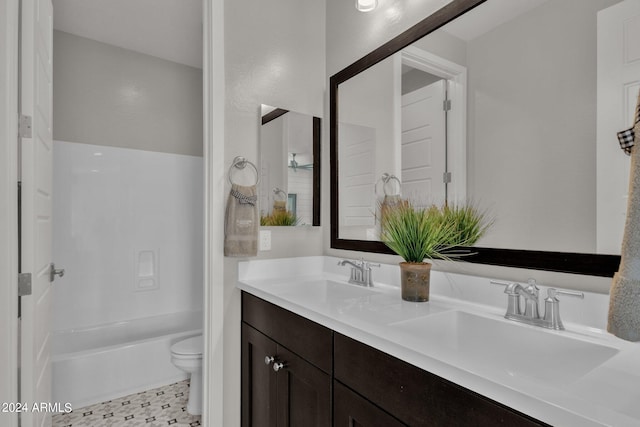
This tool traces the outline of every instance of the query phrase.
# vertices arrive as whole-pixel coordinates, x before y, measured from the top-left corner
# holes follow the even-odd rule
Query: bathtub
[[[187,374],[174,366],[170,359],[170,348],[175,342],[202,333],[203,316],[201,311],[169,314],[108,324],[88,328],[58,331],[52,333],[52,362],[53,402],[71,403],[74,410],[78,408],[179,381],[188,378]]]

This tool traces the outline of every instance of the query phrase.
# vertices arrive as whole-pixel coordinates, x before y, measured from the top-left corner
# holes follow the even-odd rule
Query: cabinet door
[[[243,323],[242,328],[242,427],[275,427],[277,414],[276,409],[277,396],[276,387],[276,373],[272,368],[272,364],[265,364],[265,357],[275,357],[277,352],[276,343],[261,333]]]
[[[387,413],[338,382],[334,380],[334,427],[407,427],[402,423]]]
[[[279,345],[277,360],[285,365],[277,373],[277,393],[278,397],[277,410],[278,427],[331,427],[331,381],[330,376],[311,364]]]

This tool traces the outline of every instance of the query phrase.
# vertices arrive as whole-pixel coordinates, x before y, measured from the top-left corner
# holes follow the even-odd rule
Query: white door
[[[634,111],[640,87],[640,44],[636,41],[640,40],[640,0],[626,0],[598,13],[597,62],[597,253],[620,253],[627,205],[630,159],[619,147],[616,133],[632,126]]]
[[[340,228],[340,238],[354,239],[366,239],[366,229],[375,226],[376,198],[374,189],[375,179],[374,175],[375,165],[375,128],[344,123],[339,123],[339,130],[340,139],[339,144],[339,175],[341,179],[339,184]]]
[[[21,224],[21,272],[32,273],[32,294],[21,298],[20,401],[30,405],[51,402],[50,338],[51,296],[50,270],[52,241],[52,223],[51,219],[52,201],[52,7],[51,0],[22,0],[22,53],[21,76],[21,113],[32,117],[32,137],[23,137],[21,145],[21,179],[22,185]],[[32,411],[30,406],[29,411],[22,413],[22,427],[51,426],[51,413],[46,411]]]
[[[402,195],[420,203],[443,203],[446,198],[446,185],[443,179],[446,168],[446,113],[443,107],[443,103],[446,97],[446,80],[441,80],[402,96],[401,107],[401,160]]]

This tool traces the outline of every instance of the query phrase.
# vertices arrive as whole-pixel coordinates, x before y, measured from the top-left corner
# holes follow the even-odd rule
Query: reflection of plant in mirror
[[[414,206],[408,201],[387,209],[382,219],[381,230],[381,239],[390,248],[408,262],[415,263],[421,263],[425,259],[449,259],[462,255],[450,252],[454,246],[471,246],[479,240],[493,223],[492,219],[488,218],[487,214],[473,205],[445,205],[441,207],[434,205],[424,208]]]
[[[455,246],[472,246],[481,238],[494,222],[494,218],[489,218],[486,211],[481,211],[476,205],[465,205],[447,204],[441,208],[444,220],[453,224],[457,231],[457,241],[451,242]]]
[[[290,211],[281,210],[277,210],[272,213],[265,216],[261,216],[260,221],[260,226],[293,226],[298,225],[300,220],[295,214]]]

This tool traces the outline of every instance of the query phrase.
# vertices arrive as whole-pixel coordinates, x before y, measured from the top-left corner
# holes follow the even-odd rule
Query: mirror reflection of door
[[[410,46],[397,54],[384,60],[340,85],[338,129],[339,141],[338,147],[339,203],[339,235],[341,239],[379,240],[379,206],[386,195],[399,193],[395,184],[384,181],[384,176],[398,178],[400,182],[400,196],[419,206],[464,200],[466,191],[466,67],[414,46]]]
[[[341,122],[339,126],[339,132],[341,136],[341,143],[339,147],[341,186],[339,194],[340,205],[343,209],[340,218],[340,226],[351,233],[350,238],[360,238],[368,233],[371,234],[375,225],[375,217],[374,213],[376,209],[375,192],[375,179],[376,130],[372,127]]]
[[[401,122],[401,170],[400,179],[402,183],[402,192],[404,196],[420,204],[435,203],[441,203],[446,200],[446,181],[445,177],[446,167],[446,81],[437,77],[419,70],[410,68],[407,72],[403,72],[402,79]],[[414,89],[417,84],[419,88]]]

